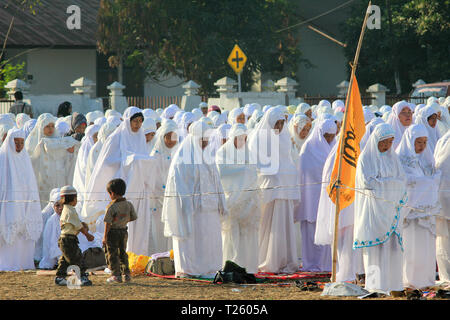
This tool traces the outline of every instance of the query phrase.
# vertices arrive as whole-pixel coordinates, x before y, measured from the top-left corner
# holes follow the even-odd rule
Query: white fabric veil
[[[401,234],[401,207],[404,203],[404,199],[406,195],[406,177],[402,166],[398,157],[392,147],[387,151],[382,154],[378,149],[378,143],[383,140],[390,138],[395,137],[395,132],[391,125],[387,124],[380,124],[376,126],[358,160],[355,186],[356,190],[355,203],[354,241],[353,248],[372,247],[386,242],[394,233],[398,238],[398,242],[402,245]]]
[[[17,239],[23,239],[36,241],[39,239],[43,226],[38,188],[34,172],[29,155],[24,148],[21,152],[17,153],[15,146],[14,138],[21,138],[25,139],[25,133],[20,129],[14,128],[9,130],[6,138],[0,149],[0,200],[9,200],[5,202],[0,202],[0,246],[5,243],[9,245],[14,244]]]

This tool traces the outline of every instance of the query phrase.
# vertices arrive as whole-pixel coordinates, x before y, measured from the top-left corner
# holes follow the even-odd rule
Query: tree
[[[252,85],[254,72],[270,73],[276,76],[288,76],[296,78],[301,55],[298,46],[298,35],[290,32],[276,33],[275,31],[300,19],[297,15],[299,11],[295,0],[254,0],[250,1],[232,0],[222,1],[196,0],[101,0],[98,18],[98,50],[104,54],[110,55],[110,66],[117,67],[122,61],[128,66],[144,71],[145,75],[155,80],[162,76],[174,75],[184,79],[194,80],[201,85],[204,94],[212,94],[215,90],[213,83],[223,76],[236,77],[226,60],[236,42],[247,55],[248,60],[242,75],[242,89],[247,89]]]
[[[450,78],[450,62],[448,58],[450,51],[448,40],[450,36],[450,23],[448,19],[450,12],[450,0],[373,0],[371,4],[380,6],[381,12],[381,29],[367,30],[362,47],[357,71],[359,83],[363,88],[377,82],[384,84],[394,93],[408,94],[412,89],[411,85],[420,78],[428,82],[442,81]],[[347,46],[345,50],[346,57],[351,61],[355,52],[359,34],[367,4],[367,0],[360,0],[352,8],[350,18],[343,24],[342,29]]]

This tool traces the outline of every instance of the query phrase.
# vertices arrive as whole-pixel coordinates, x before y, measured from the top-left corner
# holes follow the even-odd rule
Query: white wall
[[[144,84],[144,96],[184,96],[184,90],[182,87],[187,81],[177,77],[172,76],[172,77],[161,78],[161,81],[157,82],[153,80],[148,79]]]
[[[27,54],[27,73],[33,75],[33,79],[30,83],[30,90],[29,94],[33,95],[60,94],[71,94],[74,89],[69,85],[75,80],[84,76],[96,83],[96,53],[95,49],[38,49]]]

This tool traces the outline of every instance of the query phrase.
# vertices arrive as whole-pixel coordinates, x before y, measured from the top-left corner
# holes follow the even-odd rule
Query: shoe
[[[124,282],[127,283],[131,282],[131,276],[129,275],[124,275]]]
[[[82,276],[81,279],[81,285],[84,286],[91,286],[92,284],[93,283],[89,280],[88,276]]]
[[[67,286],[67,280],[65,278],[61,277],[56,277],[55,280],[55,284],[58,285],[63,286]]]
[[[113,276],[112,276],[105,281],[108,283],[122,283],[122,281],[121,277]]]

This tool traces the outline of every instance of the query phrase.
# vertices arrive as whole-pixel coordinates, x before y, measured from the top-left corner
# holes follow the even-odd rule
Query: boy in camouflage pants
[[[137,216],[134,208],[131,202],[127,201],[124,197],[126,189],[126,183],[121,179],[114,179],[109,182],[107,186],[107,191],[112,201],[107,207],[104,219],[105,224],[105,228],[103,240],[103,244],[106,249],[106,260],[108,263],[108,267],[112,272],[112,276],[106,280],[109,283],[118,283],[122,282],[121,274],[124,276],[124,281],[128,282],[131,280],[127,254],[126,251],[128,235],[127,228],[128,222],[136,220]]]

